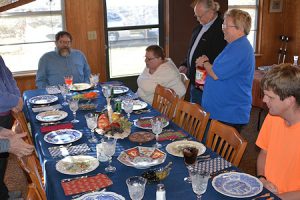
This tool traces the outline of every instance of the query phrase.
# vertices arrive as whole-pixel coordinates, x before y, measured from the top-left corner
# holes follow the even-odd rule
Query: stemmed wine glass
[[[133,101],[128,99],[129,100],[124,100],[123,103],[123,107],[124,111],[127,113],[128,121],[130,118],[130,113],[132,113],[134,104]]]
[[[102,145],[104,152],[105,155],[109,157],[109,166],[105,168],[105,171],[108,172],[114,172],[116,171],[116,167],[112,166],[111,164],[112,160],[112,156],[114,155],[116,147],[116,144],[117,140],[113,138],[105,137],[102,140]]]
[[[154,133],[156,137],[156,143],[152,146],[156,148],[161,148],[162,146],[159,142],[158,144],[159,135],[162,131],[163,127],[163,122],[158,119],[159,118],[155,118],[150,120],[151,121],[152,131]]]
[[[66,85],[64,83],[63,85],[59,85],[59,88],[63,97],[64,101],[62,104],[64,106],[68,105],[68,104],[66,100],[66,96],[68,92],[68,89]]]
[[[73,76],[71,75],[68,75],[64,76],[64,79],[65,83],[68,87],[70,90],[72,83],[73,85]]]
[[[69,107],[70,109],[73,113],[74,119],[70,122],[74,123],[78,123],[80,121],[76,119],[76,112],[78,109],[78,100],[71,98],[69,101]]]
[[[140,176],[134,176],[126,179],[126,183],[128,187],[130,198],[133,200],[142,200],[144,195],[145,190],[145,186],[148,180]]]
[[[95,136],[95,129],[97,126],[98,114],[90,113],[86,114],[85,116],[88,128],[91,129],[91,133],[92,137],[88,140],[90,143],[98,143],[98,139]]]
[[[197,198],[197,200],[201,200],[202,194],[204,194],[206,191],[208,183],[210,176],[209,172],[204,171],[200,171],[196,168],[197,169],[194,168],[190,169],[190,174],[192,183],[192,187],[195,194],[196,192]]]
[[[183,151],[184,161],[188,169],[188,170],[194,167],[195,165],[198,153],[199,150],[197,148],[193,147],[187,147],[183,149]],[[191,183],[190,173],[189,176],[184,178],[184,181],[188,183]]]
[[[110,85],[105,85],[102,87],[102,91],[105,98],[106,96],[106,99],[110,97],[112,92],[112,86]]]
[[[91,74],[90,77],[90,84],[94,86],[95,87],[97,87],[99,80],[99,74]]]

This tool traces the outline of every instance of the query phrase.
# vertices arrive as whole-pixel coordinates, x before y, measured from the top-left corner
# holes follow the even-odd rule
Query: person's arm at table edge
[[[214,72],[212,68],[212,64],[210,63],[208,62],[210,61],[205,61],[207,62],[203,62],[203,65],[207,72],[214,80],[218,80],[218,78],[216,74]]]

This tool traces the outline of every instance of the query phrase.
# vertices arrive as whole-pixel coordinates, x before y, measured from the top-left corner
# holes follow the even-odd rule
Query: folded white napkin
[[[50,111],[62,108],[62,105],[60,104],[56,104],[54,105],[48,106],[34,107],[32,108],[33,112],[39,112]]]

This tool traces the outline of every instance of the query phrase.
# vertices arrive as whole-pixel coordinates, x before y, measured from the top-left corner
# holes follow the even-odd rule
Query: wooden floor
[[[251,118],[250,122],[247,127],[245,127],[241,133],[244,138],[248,141],[248,145],[245,152],[241,162],[239,168],[246,173],[254,175],[256,175],[256,160],[259,150],[256,146],[255,143],[258,134],[257,127],[257,122],[259,110],[255,108],[253,108],[251,114]],[[24,197],[26,195],[26,191],[27,183],[26,178],[23,173],[23,172],[19,167],[17,163],[16,157],[12,154],[9,159],[9,161],[5,179],[5,181],[10,191],[21,190]],[[263,113],[263,118],[265,115],[265,113]]]

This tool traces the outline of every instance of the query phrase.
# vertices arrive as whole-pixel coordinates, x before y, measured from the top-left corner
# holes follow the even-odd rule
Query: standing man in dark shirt
[[[203,55],[207,55],[207,56],[212,63],[214,60],[224,48],[227,43],[224,39],[224,35],[222,30],[222,26],[223,20],[218,11],[220,7],[219,3],[212,0],[196,0],[194,9],[196,20],[200,23],[193,31],[190,46],[185,60],[180,64],[179,71],[188,75],[191,81],[190,101],[201,105],[202,95],[203,86],[195,85],[196,67],[195,62],[197,58]]]

